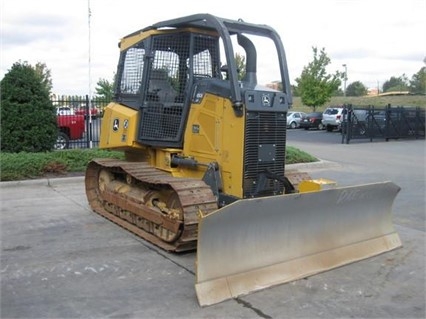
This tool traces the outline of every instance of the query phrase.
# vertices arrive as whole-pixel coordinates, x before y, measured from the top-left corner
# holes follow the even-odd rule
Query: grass
[[[426,108],[426,95],[409,95],[407,96],[385,96],[381,97],[377,96],[367,97],[369,96],[359,97],[332,97],[330,101],[321,107],[316,108],[316,111],[321,112],[325,110],[329,106],[336,105],[351,104],[354,106],[367,106],[384,107],[389,104],[393,106],[416,106]],[[303,104],[300,97],[294,97],[292,110],[296,111],[300,111],[308,113],[313,111],[312,108],[304,105]]]
[[[47,176],[65,176],[71,173],[84,173],[87,165],[91,159],[98,158],[115,158],[120,159],[124,158],[124,153],[97,149],[73,149],[71,150],[65,150],[42,153],[0,153],[0,166],[1,164],[0,177],[0,181],[9,181],[31,179],[39,178]],[[294,147],[287,147],[286,160],[288,164],[298,163],[302,163],[318,161],[318,159]]]
[[[286,164],[309,163],[312,162],[317,162],[318,160],[317,158],[295,147],[287,145],[286,162]]]

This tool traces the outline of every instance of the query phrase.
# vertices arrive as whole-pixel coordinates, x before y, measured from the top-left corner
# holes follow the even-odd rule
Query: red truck
[[[67,149],[69,146],[69,140],[75,140],[83,138],[84,133],[85,129],[85,124],[84,115],[64,115],[58,114],[57,117],[58,135],[57,140],[54,146],[55,149]]]
[[[99,114],[98,109],[94,108],[90,108],[90,111],[88,108],[84,107],[81,107],[75,110],[75,112],[76,115],[82,115],[86,117],[87,117],[89,113],[92,117],[94,119],[98,118]]]

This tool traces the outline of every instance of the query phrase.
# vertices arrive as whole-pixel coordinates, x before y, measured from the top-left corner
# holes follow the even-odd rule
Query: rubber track
[[[198,179],[174,177],[168,173],[155,168],[144,162],[130,162],[112,159],[95,159],[89,163],[86,171],[85,182],[87,197],[92,210],[138,236],[165,250],[177,252],[192,250],[196,249],[198,226],[198,213],[208,214],[218,209],[216,198],[208,185]],[[117,193],[102,195],[99,189],[99,173],[102,168],[114,173],[129,174],[135,179],[151,187],[162,188],[172,188],[178,195],[183,212],[184,220],[175,220],[143,204],[128,200],[122,195]],[[135,224],[135,218],[140,216],[152,223],[174,231],[177,230],[180,235],[174,242],[166,242]],[[114,214],[107,209],[112,205],[119,213]]]

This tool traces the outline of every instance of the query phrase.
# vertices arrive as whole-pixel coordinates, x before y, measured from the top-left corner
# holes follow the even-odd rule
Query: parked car
[[[75,140],[83,138],[84,133],[85,129],[85,125],[84,116],[80,115],[60,115],[60,113],[57,117],[58,135],[56,142],[54,146],[55,149],[65,149],[69,148],[69,144],[70,140]]]
[[[300,128],[305,128],[303,129],[308,130],[312,128],[321,130],[324,129],[324,125],[322,123],[323,114],[320,112],[311,112],[313,113],[309,113],[304,117],[303,117],[299,125]]]
[[[306,113],[302,112],[291,112],[287,113],[287,127],[294,129],[299,127],[300,122],[305,115],[306,117]]]
[[[342,107],[328,107],[323,113],[322,123],[328,132],[330,132],[336,129],[341,132],[341,124],[343,121],[343,114],[345,109]]]

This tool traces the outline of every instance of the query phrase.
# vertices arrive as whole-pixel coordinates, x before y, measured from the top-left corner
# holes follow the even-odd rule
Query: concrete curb
[[[51,186],[63,184],[82,183],[84,183],[84,176],[74,176],[72,177],[50,178],[44,178],[28,180],[11,181],[5,182],[0,182],[0,188],[14,187],[23,186]]]
[[[342,166],[338,163],[324,160],[320,160],[316,162],[307,163],[303,163],[291,164],[286,165],[286,169],[291,170],[291,169],[296,170],[315,170],[324,169],[337,168]]]
[[[65,184],[80,183],[84,183],[84,176],[73,176],[71,177],[65,177],[43,178],[27,180],[0,182],[0,188],[12,187],[25,186],[52,186]],[[285,167],[290,170],[311,170],[326,169],[340,167],[340,164],[331,161],[319,160],[318,162],[306,163],[289,164]]]

